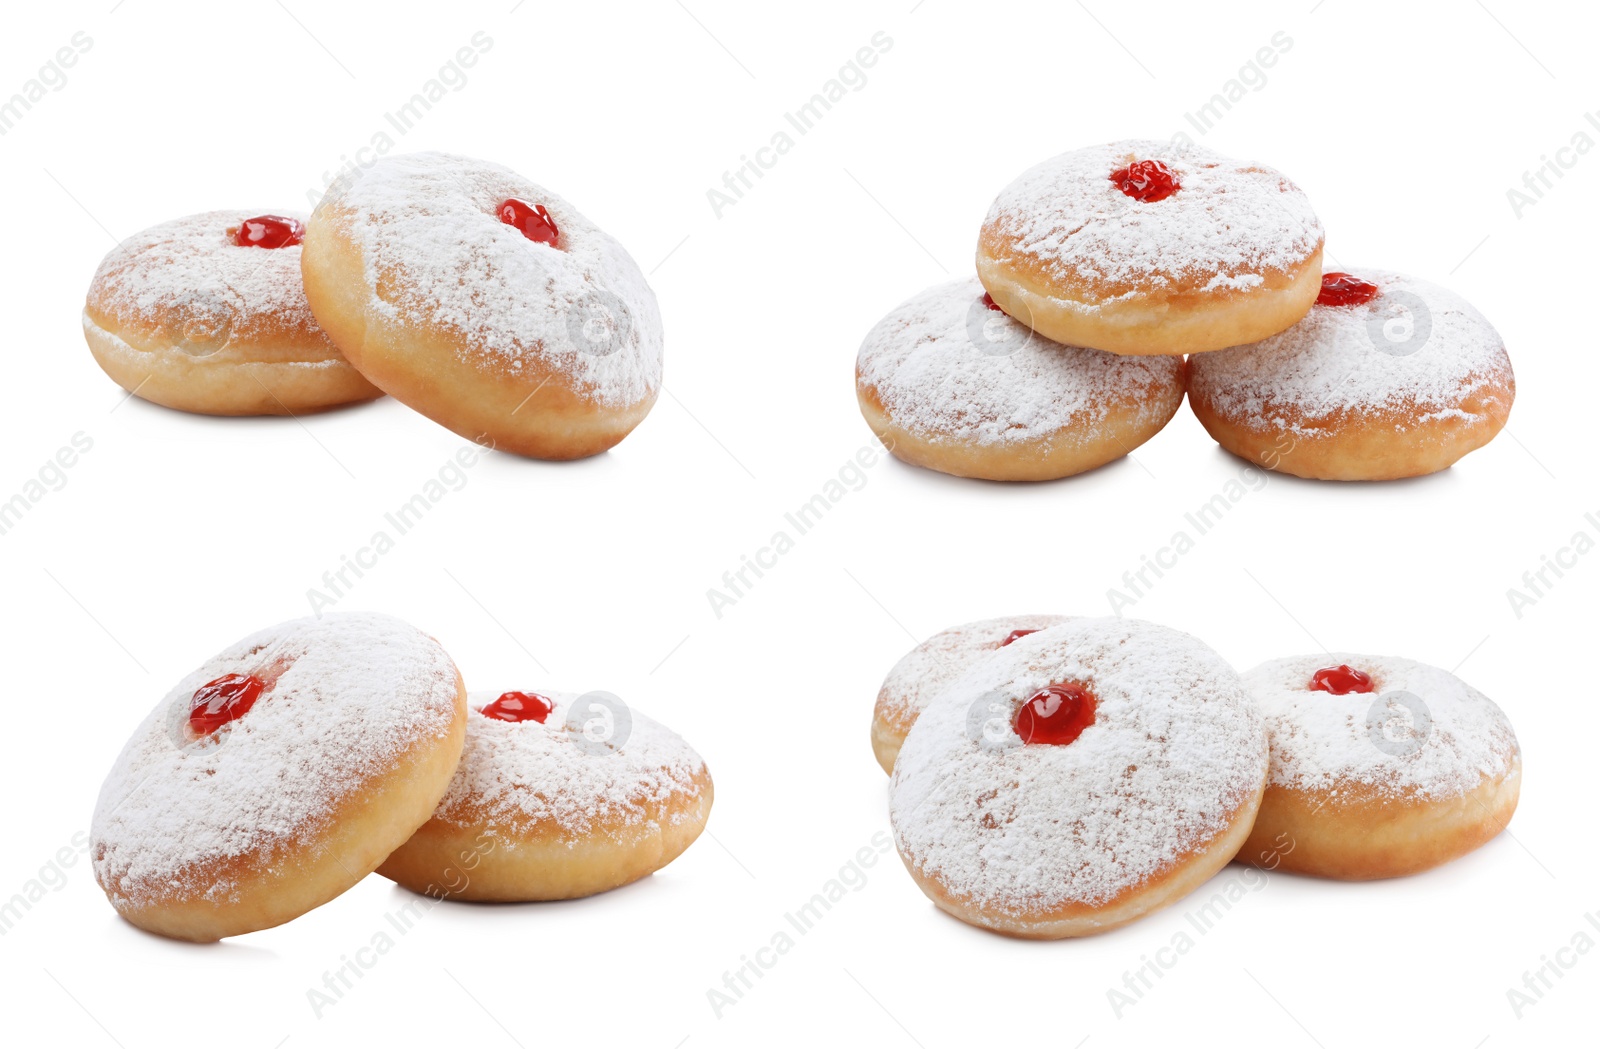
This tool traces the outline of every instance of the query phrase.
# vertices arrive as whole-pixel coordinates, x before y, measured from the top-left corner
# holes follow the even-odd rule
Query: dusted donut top
[[[97,326],[121,333],[126,340],[171,342],[198,356],[229,360],[228,344],[234,337],[251,342],[250,359],[271,361],[275,349],[284,361],[320,361],[341,356],[317,324],[308,305],[301,277],[301,248],[298,244],[272,249],[234,244],[233,233],[244,220],[273,211],[236,209],[205,212],[158,224],[123,241],[103,259],[90,284],[85,313]],[[283,216],[305,221],[304,213],[278,211]]]
[[[455,722],[458,681],[454,665],[437,642],[397,618],[372,613],[330,613],[280,624],[234,643],[181,680],[143,721],[121,753],[101,789],[91,827],[93,861],[99,882],[116,898],[143,902],[176,897],[233,898],[234,882],[216,873],[243,857],[262,867],[326,829],[344,802],[361,796],[419,743],[447,738]],[[254,674],[269,684],[247,713],[210,734],[197,737],[187,723],[192,696],[200,686],[228,674]]]
[[[1475,420],[1486,416],[1515,378],[1501,337],[1483,315],[1458,295],[1429,282],[1382,270],[1360,269],[1349,272],[1378,286],[1379,294],[1366,304],[1343,306],[1315,305],[1304,320],[1286,331],[1256,343],[1191,357],[1191,385],[1204,387],[1206,397],[1219,413],[1261,427],[1315,437],[1346,414],[1392,416],[1398,432],[1438,419]]]
[[[1190,635],[1142,621],[1082,617],[1022,638],[979,663],[925,708],[900,751],[891,781],[890,812],[897,844],[910,865],[957,897],[1002,914],[1017,915],[1074,904],[1100,906],[1172,869],[1187,855],[1208,846],[1261,787],[1267,768],[1267,743],[1262,721],[1238,676],[1219,655]],[[1096,697],[1095,721],[1068,745],[1024,744],[1011,727],[1017,707],[1048,685],[1069,682],[1085,684]]]
[[[1235,161],[1200,147],[1150,140],[1117,142],[1066,152],[1032,167],[1001,191],[988,212],[979,243],[998,259],[1035,267],[1054,280],[1092,292],[1093,305],[1133,295],[1249,290],[1262,284],[1267,274],[1294,274],[1323,244],[1323,229],[1304,193],[1284,175],[1264,166]],[[1112,173],[1142,159],[1162,161],[1175,173],[1182,188],[1164,199],[1142,203],[1123,193],[1111,179]]]
[[[458,340],[465,360],[494,373],[516,376],[533,360],[568,377],[574,388],[606,407],[627,407],[646,399],[660,386],[662,361],[661,319],[656,299],[637,265],[622,246],[561,197],[500,165],[448,154],[425,152],[385,158],[367,169],[347,172],[332,184],[317,213],[333,207],[348,215],[346,228],[361,251],[374,311],[405,324],[443,328]],[[556,246],[534,242],[498,217],[497,208],[510,197],[544,205],[561,233]]]
[[[1016,630],[1041,630],[1067,621],[1070,617],[1054,615],[1017,615],[980,620],[949,628],[933,635],[902,657],[886,675],[879,696],[880,713],[898,722],[913,719],[938,695],[985,657],[1001,648],[1006,637]]]
[[[1518,743],[1509,721],[1495,703],[1447,671],[1407,659],[1343,653],[1324,653],[1268,661],[1245,674],[1245,683],[1265,715],[1271,743],[1271,784],[1311,792],[1340,792],[1356,787],[1383,796],[1434,800],[1459,796],[1477,788],[1484,777],[1505,776],[1518,754]],[[1371,676],[1373,692],[1336,695],[1306,687],[1318,669],[1344,663]]]
[[[860,349],[857,364],[858,381],[874,390],[893,421],[925,439],[1000,445],[1049,437],[1070,440],[1074,432],[1087,439],[1112,406],[1134,405],[1159,424],[1171,413],[1156,394],[1181,381],[1182,361],[1175,357],[1132,357],[1054,343],[982,302],[985,291],[975,276],[933,286],[896,307],[868,333]]]
[[[541,691],[555,705],[544,721],[506,722],[478,713],[500,693],[471,693],[466,738],[461,763],[433,818],[465,828],[484,824],[516,834],[552,828],[571,838],[587,834],[595,824],[628,825],[663,819],[688,819],[687,815],[666,815],[665,804],[675,798],[699,798],[705,763],[679,735],[610,697],[588,702],[579,694]]]

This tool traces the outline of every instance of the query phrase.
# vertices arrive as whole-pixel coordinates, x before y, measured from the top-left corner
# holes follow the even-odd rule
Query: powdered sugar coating
[[[662,806],[674,799],[697,799],[703,790],[695,778],[705,771],[704,761],[679,735],[639,713],[629,710],[626,736],[617,747],[606,737],[620,734],[615,717],[607,724],[601,707],[579,708],[578,720],[571,717],[578,693],[537,691],[555,704],[545,721],[505,722],[477,713],[501,693],[470,693],[467,735],[461,762],[434,818],[465,828],[483,824],[515,834],[553,827],[572,839],[588,834],[595,823],[633,825],[660,817]],[[688,819],[688,815],[673,813],[668,819]],[[595,725],[585,725],[592,716],[601,719]]]
[[[1006,245],[1003,253],[1039,267],[1057,281],[1094,289],[1097,301],[1079,303],[1084,308],[1133,295],[1185,290],[1244,291],[1262,285],[1268,275],[1294,274],[1323,244],[1323,229],[1303,192],[1283,175],[1267,167],[1235,161],[1200,147],[1153,140],[1127,140],[1071,151],[1034,166],[1001,191],[985,218],[985,243]],[[1161,160],[1174,171],[1182,188],[1163,200],[1142,203],[1121,192],[1109,176],[1136,160]]]
[[[1059,344],[1036,334],[1007,315],[982,306],[983,288],[975,276],[931,287],[896,307],[868,333],[857,356],[858,383],[875,390],[887,414],[907,431],[931,441],[955,441],[994,445],[1053,437],[1065,441],[1090,439],[1113,405],[1134,408],[1142,425],[1161,424],[1170,414],[1170,394],[1182,386],[1182,361],[1175,357],[1127,356]]]
[[[1148,623],[1114,618],[1079,618],[1020,639],[984,660],[927,706],[899,753],[891,783],[890,813],[898,848],[910,864],[960,899],[1011,917],[1074,904],[1101,905],[1173,869],[1181,858],[1215,841],[1261,787],[1267,770],[1267,743],[1261,718],[1236,674],[1219,655],[1188,634]],[[1096,697],[1095,721],[1066,746],[1023,744],[1010,726],[1017,707],[1045,686],[1065,681],[1087,685]]]
[[[905,654],[887,673],[879,693],[879,713],[897,721],[912,720],[936,697],[983,659],[1000,649],[1006,637],[1016,630],[1041,630],[1067,621],[1070,617],[1055,615],[1015,615],[979,620],[948,628],[933,635]]]
[[[1316,306],[1294,327],[1256,343],[1191,357],[1189,384],[1221,414],[1251,427],[1315,437],[1344,416],[1397,415],[1396,430],[1402,432],[1428,421],[1454,418],[1471,422],[1486,417],[1515,379],[1502,338],[1484,316],[1461,297],[1430,282],[1387,271],[1362,268],[1348,271],[1378,286],[1379,294],[1365,305]]]
[[[425,152],[384,158],[367,169],[348,171],[333,183],[317,211],[336,207],[354,216],[349,230],[362,251],[373,311],[403,323],[441,327],[456,336],[461,359],[497,374],[516,377],[534,361],[567,377],[575,388],[603,406],[627,407],[650,397],[660,386],[662,361],[661,319],[656,299],[638,266],[622,246],[561,197],[498,164],[437,152]],[[556,247],[533,242],[497,217],[498,206],[513,197],[546,207],[561,234]]]
[[[1505,776],[1518,752],[1516,736],[1506,716],[1490,699],[1445,670],[1407,659],[1347,653],[1323,653],[1268,661],[1245,674],[1245,683],[1266,717],[1271,746],[1271,784],[1300,790],[1337,795],[1356,787],[1388,797],[1435,800],[1457,797],[1478,787],[1484,778]],[[1317,670],[1344,663],[1371,676],[1374,692],[1337,695],[1307,688]]]
[[[297,244],[271,249],[235,245],[232,233],[247,218],[273,213],[305,222],[305,214],[289,211],[232,209],[199,213],[156,225],[122,241],[100,263],[89,289],[90,308],[108,315],[118,327],[131,324],[172,329],[175,337],[202,340],[210,350],[230,336],[255,337],[267,332],[304,331],[299,349],[312,361],[341,356],[316,323],[306,298],[301,276],[301,247]]]
[[[342,803],[361,795],[418,743],[448,737],[455,722],[458,679],[452,661],[435,641],[399,619],[375,613],[330,613],[269,627],[230,646],[181,680],[143,721],[118,758],[101,789],[91,827],[95,873],[114,901],[139,903],[176,898],[227,901],[238,899],[233,881],[209,877],[206,868],[244,857],[259,870],[323,831]],[[193,694],[201,685],[227,674],[256,674],[270,685],[243,717],[197,739],[186,722]]]

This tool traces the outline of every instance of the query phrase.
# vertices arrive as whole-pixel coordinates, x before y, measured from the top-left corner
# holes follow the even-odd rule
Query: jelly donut
[[[1205,428],[1225,450],[1272,469],[1306,478],[1337,480],[1387,480],[1441,471],[1491,440],[1505,424],[1516,392],[1513,371],[1501,337],[1482,315],[1462,298],[1429,282],[1365,268],[1357,273],[1329,273],[1317,304],[1300,324],[1260,342],[1190,359],[1190,404]]]
[[[901,304],[873,328],[860,347],[857,363],[857,400],[870,427],[898,459],[953,475],[998,480],[1048,480],[1081,473],[1122,457],[1157,433],[1174,416],[1184,397],[1183,368],[1180,358],[1134,358],[1053,343],[995,308],[974,277],[937,285]]]
[[[307,302],[301,278],[302,215],[233,210],[205,212],[157,225],[122,242],[103,259],[91,282],[81,322],[92,355],[109,377],[132,394],[166,407],[211,415],[292,415],[375,398],[382,393],[352,367],[318,325]]]
[[[874,709],[871,736],[874,754],[886,773],[892,773],[895,760],[908,732],[925,706],[981,660],[1027,634],[1068,621],[1069,617],[1053,615],[1016,615],[975,621],[944,629],[918,644],[893,666],[882,683]]]
[[[702,831],[713,801],[713,783],[703,760],[682,738],[606,693],[571,694],[548,692],[473,693],[461,763],[433,817],[379,867],[377,872],[418,893],[472,901],[537,901],[582,897],[628,884],[664,867],[689,847]]]
[[[596,454],[620,442],[647,414],[661,389],[662,323],[655,298],[638,266],[621,245],[557,195],[499,165],[430,151],[386,158],[336,179],[313,214],[306,233],[303,262],[306,292],[317,319],[354,364],[381,389],[460,435],[536,459],[572,459]]]
[[[1092,934],[1126,924],[1189,893],[1229,862],[1249,834],[1265,783],[1269,760],[1264,726],[1239,677],[1220,656],[1191,636],[1154,624],[1114,618],[1081,618],[1028,634],[979,663],[926,706],[905,740],[891,778],[890,813],[895,843],[915,882],[939,908],[970,924],[1018,937],[1048,939]]]
[[[1065,153],[1031,168],[998,194],[981,229],[977,253],[977,273],[991,297],[1009,314],[1056,342],[1126,354],[1196,354],[1258,340],[1291,326],[1304,315],[1319,292],[1323,230],[1303,191],[1276,170],[1229,159],[1202,148],[1155,141],[1122,141]]]
[[[330,613],[262,630],[223,650],[179,682],[144,720],[117,759],[99,794],[91,829],[91,852],[96,878],[121,916],[142,929],[170,937],[204,942],[279,925],[338,896],[373,870],[427,820],[451,780],[461,752],[467,717],[464,690],[451,660],[435,641],[398,619],[372,613]]]
[[[1407,659],[1349,654],[1320,654],[1269,661],[1245,674],[1245,683],[1266,718],[1271,749],[1270,778],[1255,825],[1238,859],[1261,866],[1337,879],[1362,880],[1413,874],[1455,859],[1494,838],[1508,825],[1520,795],[1520,749],[1511,725],[1495,703],[1447,671]]]

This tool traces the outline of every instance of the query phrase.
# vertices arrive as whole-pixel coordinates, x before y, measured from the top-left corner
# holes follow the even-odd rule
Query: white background
[[[657,291],[666,321],[666,392],[648,420],[613,453],[564,466],[489,456],[336,607],[385,609],[437,635],[475,688],[607,688],[680,731],[705,754],[718,785],[710,832],[676,864],[642,884],[569,905],[438,906],[318,1019],[305,993],[369,940],[407,896],[377,876],[291,925],[205,948],[162,941],[118,921],[81,858],[0,937],[5,1026],[25,1041],[120,1046],[425,1044],[814,1045],[825,1039],[930,1049],[995,1040],[1071,1047],[1237,1041],[1288,1046],[1547,1045],[1592,1040],[1600,951],[1584,955],[1519,1020],[1505,992],[1568,945],[1600,904],[1594,881],[1594,613],[1600,556],[1588,556],[1518,618],[1505,593],[1600,511],[1592,466],[1594,253],[1600,156],[1587,155],[1518,218],[1506,192],[1573,138],[1599,100],[1592,13],[1528,3],[998,4],[767,5],[661,0],[618,11],[536,0],[338,8],[296,0],[218,5],[104,0],[13,9],[0,37],[0,98],[17,89],[80,30],[94,45],[1,140],[7,358],[0,498],[10,498],[79,430],[94,446],[1,542],[9,699],[0,786],[9,801],[0,900],[23,892],[87,824],[100,781],[131,729],[177,677],[244,632],[308,612],[306,593],[423,485],[463,442],[392,401],[301,420],[209,420],[123,399],[84,349],[77,316],[94,265],[121,237],[180,214],[218,207],[296,208],[480,29],[494,46],[394,149],[442,148],[501,161],[560,192],[630,247]],[[705,595],[870,440],[851,388],[855,347],[880,315],[925,285],[968,272],[977,228],[995,191],[1030,164],[1071,146],[1186,130],[1211,148],[1272,163],[1305,187],[1327,225],[1330,265],[1378,264],[1449,284],[1479,305],[1506,337],[1521,387],[1507,433],[1445,474],[1400,484],[1339,486],[1276,478],[1248,494],[1131,612],[1200,634],[1237,665],[1324,647],[1408,655],[1458,671],[1506,708],[1525,748],[1526,788],[1510,833],[1448,868],[1407,880],[1358,886],[1274,876],[1234,908],[1119,1019],[1106,993],[1187,925],[1188,903],[1102,938],[1045,944],[1013,943],[937,913],[889,855],[720,1020],[705,995],[886,827],[885,782],[867,742],[880,675],[913,641],[954,622],[1013,611],[1107,612],[1106,592],[1243,469],[1211,443],[1186,409],[1133,459],[1065,483],[1011,487],[951,479],[884,461],[719,621]],[[705,195],[881,30],[894,42],[875,68],[735,206],[716,217]],[[1184,122],[1281,30],[1293,47],[1206,135]],[[1248,876],[1230,867],[1206,893]]]

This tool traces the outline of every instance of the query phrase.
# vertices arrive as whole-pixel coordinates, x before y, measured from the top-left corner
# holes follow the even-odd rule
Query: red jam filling
[[[195,732],[203,736],[241,717],[250,710],[267,685],[255,675],[228,674],[204,684],[193,694],[189,716],[190,725]]]
[[[234,244],[244,247],[257,247],[273,249],[301,244],[304,233],[304,225],[294,218],[272,215],[264,215],[243,220],[233,234]]]
[[[1316,301],[1317,305],[1330,306],[1345,306],[1365,304],[1377,296],[1379,289],[1376,285],[1346,272],[1323,273],[1321,290]]]
[[[1027,629],[1019,629],[1011,632],[1001,643],[1001,647],[1006,647],[1021,638],[1030,634],[1037,632],[1037,630]]]
[[[1175,173],[1163,162],[1155,160],[1144,160],[1131,163],[1125,168],[1112,172],[1109,179],[1126,195],[1140,202],[1154,202],[1166,199],[1182,187]]]
[[[1314,691],[1323,691],[1336,695],[1343,695],[1355,693],[1369,693],[1373,691],[1372,681],[1369,675],[1346,665],[1341,665],[1319,669],[1313,676],[1308,688]]]
[[[553,709],[552,701],[538,694],[521,692],[506,692],[482,708],[480,713],[489,718],[509,722],[520,722],[532,720],[543,724]]]
[[[990,310],[998,312],[1004,312],[992,298],[989,293],[985,292],[982,298],[983,304]]]
[[[1012,725],[1024,743],[1063,745],[1073,742],[1095,719],[1095,699],[1091,692],[1083,686],[1071,683],[1050,685],[1026,701],[1017,712]]]
[[[498,215],[501,221],[518,229],[530,240],[550,246],[555,248],[560,232],[545,206],[541,204],[532,204],[518,198],[508,198],[498,207]]]

